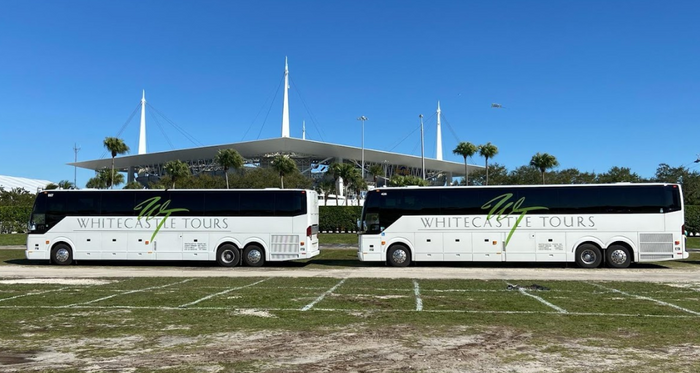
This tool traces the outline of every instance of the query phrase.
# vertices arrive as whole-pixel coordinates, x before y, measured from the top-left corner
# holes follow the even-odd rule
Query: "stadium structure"
[[[374,164],[380,165],[384,171],[384,175],[380,175],[378,185],[382,185],[394,175],[411,175],[426,178],[431,184],[440,185],[450,184],[453,177],[461,177],[465,175],[465,167],[463,163],[442,160],[442,140],[439,101],[437,111],[437,135],[436,154],[434,158],[396,153],[391,152],[316,141],[306,139],[304,129],[301,139],[290,137],[288,88],[289,70],[285,59],[283,108],[281,136],[276,138],[148,153],[146,148],[145,91],[141,101],[141,116],[138,154],[115,157],[114,164],[116,169],[127,174],[127,182],[137,181],[145,185],[165,174],[164,167],[168,161],[179,160],[188,164],[192,174],[207,172],[223,172],[214,160],[217,153],[220,149],[234,148],[245,160],[248,167],[269,167],[273,158],[279,154],[287,155],[296,162],[298,169],[306,176],[317,180],[325,176],[329,164],[345,162],[353,164],[362,169],[363,160],[366,180],[372,185],[372,178],[367,171]],[[112,158],[100,159],[69,163],[69,165],[96,171],[111,168]],[[468,164],[468,172],[482,170],[484,167]],[[338,190],[342,191],[342,180],[339,180]]]

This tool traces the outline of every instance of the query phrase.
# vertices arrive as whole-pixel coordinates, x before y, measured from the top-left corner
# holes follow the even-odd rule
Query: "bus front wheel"
[[[243,259],[244,263],[248,266],[255,267],[259,267],[263,265],[265,261],[265,255],[264,251],[260,246],[256,245],[250,245],[244,249],[243,255]]]
[[[59,243],[52,248],[51,253],[51,263],[59,265],[70,265],[73,261],[71,248],[67,244]]]
[[[239,250],[233,245],[229,244],[225,244],[220,247],[217,251],[217,262],[220,266],[227,267],[232,267],[237,265],[239,261]]]
[[[387,259],[388,263],[395,267],[405,267],[409,265],[411,261],[411,255],[410,251],[406,246],[402,245],[393,245],[387,253]]]
[[[628,268],[631,262],[631,257],[629,249],[624,246],[620,245],[612,245],[606,249],[606,263],[609,267],[614,268]]]
[[[600,249],[596,246],[592,244],[582,244],[577,248],[576,253],[576,262],[580,267],[585,268],[595,268],[599,267],[602,261],[602,255]]]

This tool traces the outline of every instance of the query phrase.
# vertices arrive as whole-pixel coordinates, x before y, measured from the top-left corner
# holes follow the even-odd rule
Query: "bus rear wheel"
[[[246,266],[259,267],[263,265],[265,261],[265,255],[264,251],[260,246],[256,245],[250,245],[244,249],[243,256],[243,260]]]
[[[216,260],[219,265],[225,267],[232,267],[238,265],[239,259],[239,250],[234,245],[228,244],[223,244],[217,251],[217,255]]]
[[[63,265],[69,265],[73,262],[72,253],[72,249],[68,245],[63,243],[59,243],[53,247],[51,251],[51,255],[50,259],[52,264]]]
[[[398,267],[404,267],[408,266],[411,262],[411,255],[410,251],[407,247],[403,245],[398,244],[393,246],[388,250],[387,255],[387,261],[391,266]]]
[[[628,248],[622,245],[612,245],[606,249],[606,263],[609,267],[614,268],[627,268],[631,263],[631,257],[630,252]]]
[[[596,246],[592,244],[581,244],[576,250],[575,258],[576,262],[580,267],[585,268],[595,268],[599,267],[602,261],[602,255],[600,249]]]

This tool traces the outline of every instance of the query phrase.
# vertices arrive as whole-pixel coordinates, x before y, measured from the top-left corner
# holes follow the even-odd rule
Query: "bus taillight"
[[[311,237],[312,235],[312,226],[308,226],[306,232],[307,237]]]

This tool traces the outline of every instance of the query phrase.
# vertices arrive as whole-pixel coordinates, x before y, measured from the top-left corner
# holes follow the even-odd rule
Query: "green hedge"
[[[331,232],[340,231],[352,231],[357,230],[357,221],[360,217],[362,209],[362,206],[319,206],[319,225],[320,231],[327,231]]]
[[[700,205],[685,205],[685,228],[688,233],[700,233]]]
[[[0,206],[0,233],[25,232],[27,227],[27,224],[31,210],[31,207],[11,206]]]

